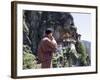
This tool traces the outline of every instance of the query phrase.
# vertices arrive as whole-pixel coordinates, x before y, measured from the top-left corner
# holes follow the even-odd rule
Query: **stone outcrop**
[[[62,41],[62,36],[66,34],[66,32],[70,32],[74,34],[76,33],[76,28],[74,28],[74,22],[73,18],[71,14],[67,12],[66,13],[62,12],[53,12],[37,11],[30,11],[26,10],[24,11],[23,12],[23,29],[24,27],[23,32],[23,44],[28,45],[31,47],[33,53],[36,54],[39,41],[40,41],[43,36],[46,29],[48,28],[52,28],[54,31],[54,36],[59,44],[60,41]],[[74,37],[76,36],[74,35],[73,35]]]

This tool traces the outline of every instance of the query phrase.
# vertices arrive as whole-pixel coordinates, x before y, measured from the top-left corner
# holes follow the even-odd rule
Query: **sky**
[[[77,27],[77,30],[80,35],[81,33],[81,40],[91,41],[91,35],[92,37],[91,32],[91,23],[90,25],[91,21],[91,14],[87,13],[71,13],[74,19],[75,26]]]

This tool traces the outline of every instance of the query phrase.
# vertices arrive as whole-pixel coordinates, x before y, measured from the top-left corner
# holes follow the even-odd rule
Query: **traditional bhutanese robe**
[[[38,58],[42,65],[42,68],[50,68],[52,56],[53,52],[56,50],[57,44],[55,40],[56,39],[51,40],[47,37],[44,37],[41,41],[38,47]]]

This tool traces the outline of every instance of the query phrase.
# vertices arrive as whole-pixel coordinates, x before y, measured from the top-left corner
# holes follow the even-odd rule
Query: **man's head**
[[[45,32],[46,35],[48,36],[52,36],[53,33],[53,29],[51,28],[47,28]]]

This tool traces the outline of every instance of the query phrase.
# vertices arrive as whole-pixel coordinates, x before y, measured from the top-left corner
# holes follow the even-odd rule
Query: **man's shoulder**
[[[44,41],[48,41],[50,39],[47,37],[45,37],[41,40]]]

